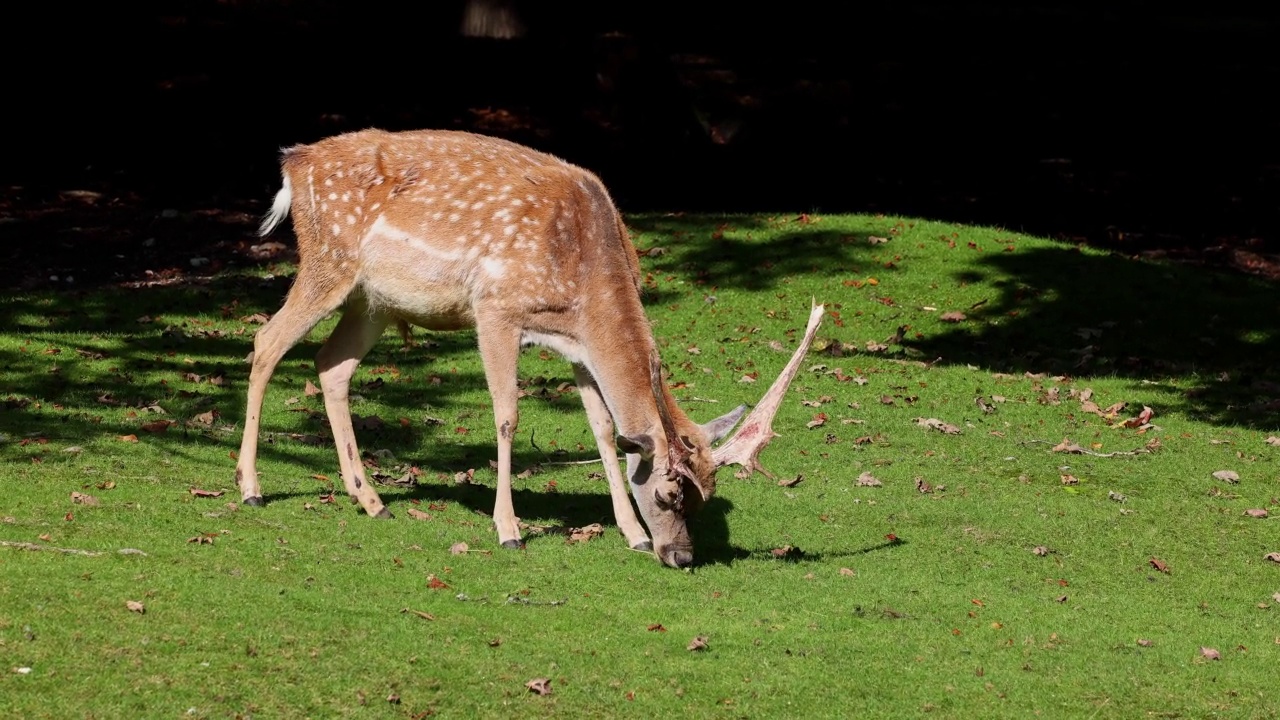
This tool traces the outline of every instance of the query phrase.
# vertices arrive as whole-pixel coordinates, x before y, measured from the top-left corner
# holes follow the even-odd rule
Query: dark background
[[[552,152],[600,173],[623,211],[886,212],[990,224],[1118,249],[1227,263],[1274,278],[1271,253],[1280,234],[1280,113],[1274,107],[1280,80],[1277,12],[1223,2],[1180,11],[1165,3],[870,3],[866,4],[705,2],[513,3],[525,33],[514,41],[469,37],[460,32],[466,0],[415,3],[245,0],[222,2],[45,3],[4,23],[8,140],[0,177],[5,286],[38,286],[58,271],[117,280],[245,237],[278,185],[277,149],[362,127],[466,129],[500,135]],[[156,233],[156,221],[196,216],[180,233]]]

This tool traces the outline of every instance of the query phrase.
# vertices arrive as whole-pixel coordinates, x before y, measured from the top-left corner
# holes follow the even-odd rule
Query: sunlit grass
[[[593,443],[566,364],[549,352],[525,351],[516,468],[541,470],[517,480],[516,511],[529,526],[525,551],[501,551],[492,530],[494,428],[473,334],[417,334],[412,349],[389,333],[364,362],[352,390],[362,449],[388,480],[416,474],[417,485],[380,487],[397,520],[369,520],[343,498],[320,398],[305,392],[328,321],[282,363],[268,394],[260,467],[268,506],[241,509],[232,482],[255,314],[275,312],[288,282],[248,271],[199,285],[20,296],[3,300],[0,340],[0,541],[95,552],[95,556],[0,547],[0,709],[19,717],[311,717],[444,715],[846,717],[1272,716],[1280,565],[1264,558],[1280,548],[1269,520],[1244,514],[1280,505],[1275,458],[1275,350],[1274,285],[1196,268],[1139,262],[998,230],[874,216],[700,217],[629,217],[645,274],[646,304],[678,400],[699,421],[758,398],[794,348],[813,298],[830,312],[774,426],[781,433],[761,459],[787,485],[722,470],[717,497],[693,524],[699,567],[680,573],[628,548],[614,528],[599,465],[556,464],[592,458]],[[603,522],[604,537],[571,545],[562,530]],[[526,681],[549,677],[552,695],[530,694]],[[1156,413],[1144,427],[1124,427],[1146,405]],[[1092,455],[1054,452],[1064,438]],[[1238,484],[1214,478],[1224,468],[1238,472]],[[73,502],[72,492],[94,496],[97,506]]]

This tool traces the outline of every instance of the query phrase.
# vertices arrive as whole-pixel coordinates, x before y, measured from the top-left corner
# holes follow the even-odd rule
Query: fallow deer
[[[733,461],[757,469],[756,454],[773,435],[770,421],[816,330],[823,308],[814,307],[807,333],[785,371],[734,438],[717,450],[711,447],[735,426],[746,406],[703,424],[695,424],[678,407],[662,378],[653,334],[642,307],[638,258],[620,216],[600,180],[586,170],[512,142],[462,132],[365,130],[283,150],[282,185],[259,230],[265,237],[292,211],[300,263],[283,306],[254,337],[243,437],[235,474],[245,506],[264,504],[255,463],[262,405],[268,381],[281,358],[321,320],[341,307],[341,319],[317,355],[316,364],[346,490],[371,517],[392,517],[364,473],[348,405],[348,385],[358,364],[390,323],[416,325],[434,331],[475,327],[497,428],[497,486],[493,520],[502,547],[519,548],[522,540],[512,502],[511,451],[517,424],[517,357],[522,345],[537,344],[557,351],[569,361],[603,462],[618,527],[632,548],[651,551],[666,565],[685,568],[694,560],[685,518],[714,493],[716,468]],[[631,490],[653,541],[634,515],[615,451],[625,451]]]

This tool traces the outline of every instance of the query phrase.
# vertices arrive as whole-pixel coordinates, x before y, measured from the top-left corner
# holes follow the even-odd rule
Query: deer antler
[[[684,440],[679,435],[666,400],[666,395],[663,385],[661,362],[656,351],[650,354],[650,375],[651,385],[666,440],[670,467],[674,469],[682,466],[689,452]]]
[[[713,458],[717,467],[729,464],[741,464],[745,470],[742,476],[748,476],[755,471],[760,471],[772,480],[775,476],[759,464],[758,455],[773,438],[779,436],[772,430],[772,422],[786,392],[814,338],[824,312],[824,306],[815,304],[812,308],[805,334],[799,346],[779,376],[733,436],[713,450]]]

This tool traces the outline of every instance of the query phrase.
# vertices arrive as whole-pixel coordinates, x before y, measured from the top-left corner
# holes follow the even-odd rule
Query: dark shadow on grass
[[[856,272],[857,265],[879,251],[867,243],[867,236],[886,233],[888,226],[872,228],[834,228],[824,226],[820,218],[815,220],[794,215],[781,215],[776,217],[736,215],[668,215],[628,218],[628,227],[646,234],[641,252],[655,246],[665,251],[654,259],[654,273],[690,275],[699,286],[737,288],[754,291],[775,288],[785,277],[799,275],[838,276]],[[781,234],[765,242],[748,237],[756,232],[777,233]]]
[[[1104,406],[1117,399],[1142,404],[1142,381],[1173,381],[1182,398],[1173,408],[1156,408],[1157,414],[1175,410],[1210,423],[1261,428],[1276,426],[1280,400],[1280,317],[1274,312],[1277,284],[1242,274],[1209,271],[1203,267],[1082,253],[1071,246],[983,255],[976,272],[955,274],[951,282],[986,282],[989,276],[1009,278],[997,281],[998,295],[967,314],[969,320],[906,343],[923,357],[954,364],[970,364],[1005,373],[1044,372],[1081,377],[1095,375],[1128,377],[1135,381],[1133,397],[1105,399]]]

